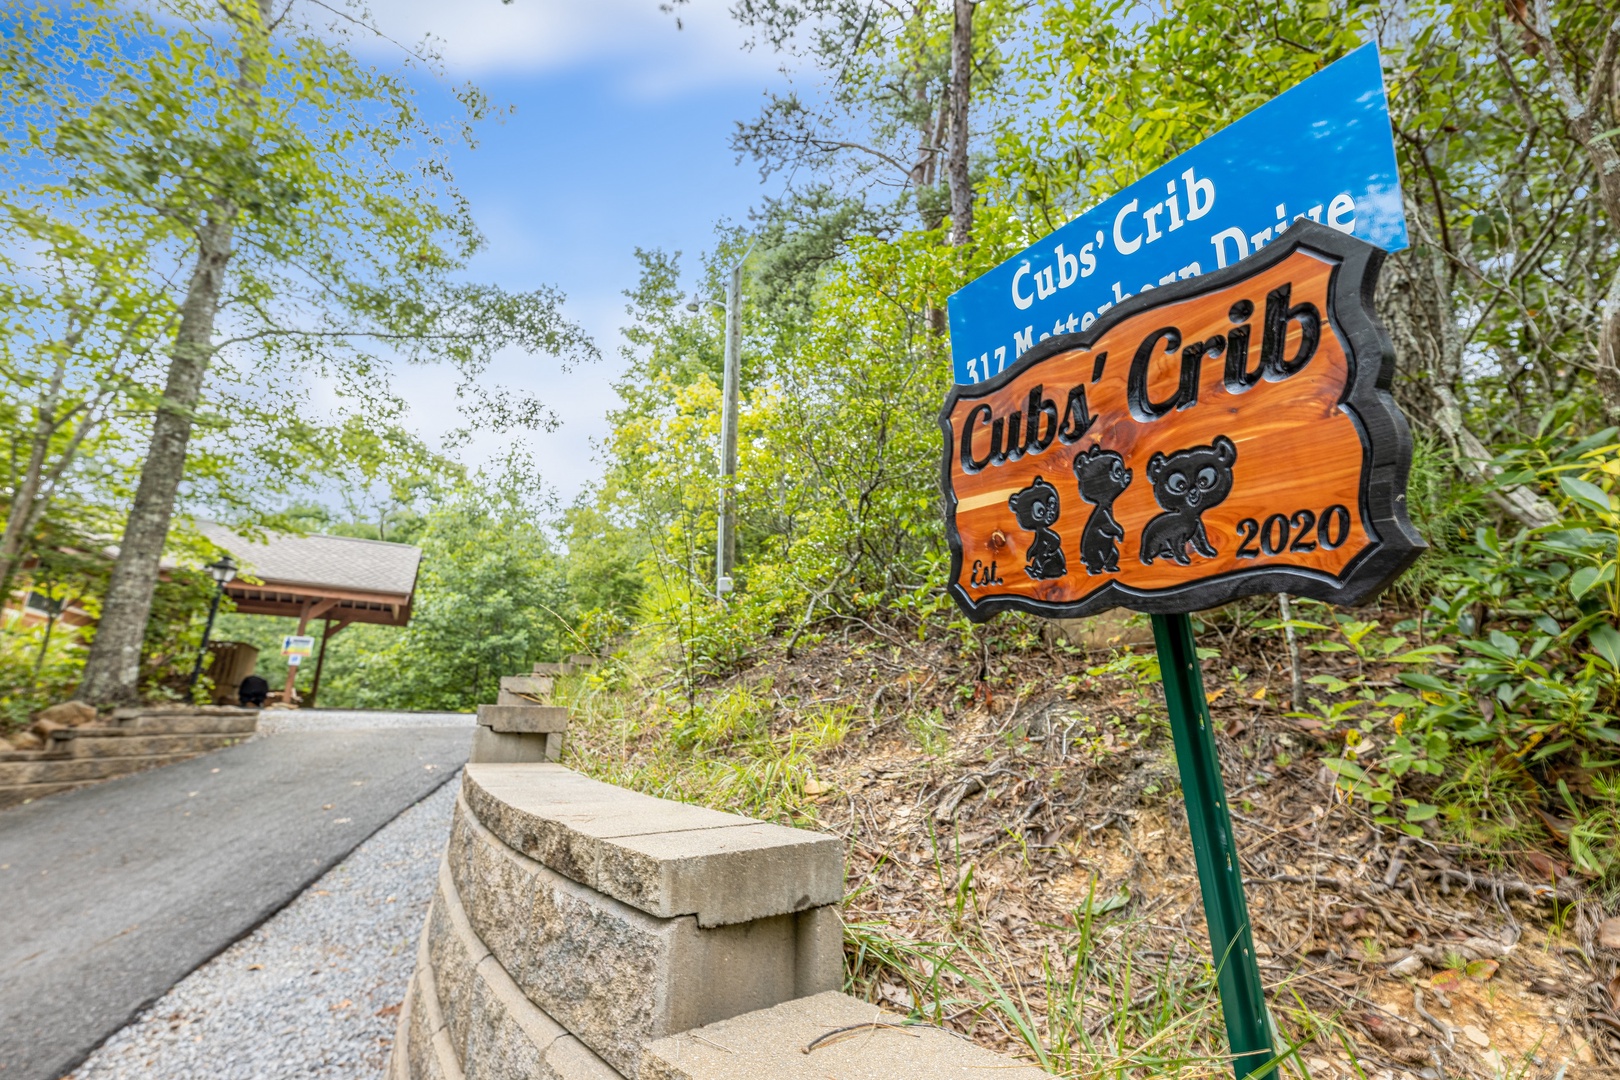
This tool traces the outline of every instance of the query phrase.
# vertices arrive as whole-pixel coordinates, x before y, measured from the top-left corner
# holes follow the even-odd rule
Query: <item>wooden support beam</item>
[[[332,627],[331,619],[325,619],[324,626],[317,657],[317,662],[311,688],[307,698],[309,708],[315,708],[319,692],[327,642],[331,636],[349,623],[339,622],[336,631]]]
[[[313,602],[309,607],[308,619],[318,618],[323,616],[339,603],[339,598],[330,597]]]
[[[297,636],[305,636],[311,618],[317,617],[335,606],[339,601],[335,598],[311,598],[304,604],[299,617]],[[294,696],[295,687],[299,666],[289,663],[283,694],[283,703],[295,704]],[[317,662],[316,687],[318,688],[320,662]],[[323,658],[325,639],[323,635],[321,651]],[[311,698],[314,692],[312,688]]]

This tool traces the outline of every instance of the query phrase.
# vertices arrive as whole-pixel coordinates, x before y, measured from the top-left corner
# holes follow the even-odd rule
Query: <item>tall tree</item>
[[[110,444],[119,440],[108,423],[142,407],[159,366],[161,343],[172,333],[175,313],[170,295],[157,283],[169,268],[148,223],[128,206],[111,204],[63,183],[64,177],[39,168],[40,149],[54,137],[59,105],[81,94],[84,77],[99,66],[100,52],[63,33],[57,7],[15,10],[0,21],[0,313],[0,404],[8,437],[0,473],[6,504],[0,540],[0,596],[8,596],[21,565],[34,557],[44,520],[63,491],[86,482],[81,467],[86,455],[106,461]]]
[[[81,692],[96,703],[125,702],[137,697],[141,639],[198,421],[220,422],[209,410],[209,371],[221,357],[250,355],[266,370],[296,366],[326,374],[353,396],[385,395],[389,355],[420,362],[449,361],[461,371],[463,400],[484,428],[554,423],[541,401],[479,384],[494,352],[507,346],[556,355],[566,362],[595,355],[584,334],[561,317],[554,290],[513,293],[461,280],[461,272],[482,241],[449,177],[447,153],[492,106],[476,89],[457,90],[462,122],[447,135],[424,115],[410,80],[428,61],[410,57],[401,71],[382,71],[356,60],[348,44],[366,29],[362,12],[291,0],[166,0],[150,14],[92,0],[61,14],[56,38],[37,43],[46,60],[72,35],[95,42],[94,63],[81,63],[78,91],[57,103],[34,148],[55,183],[101,205],[138,212],[154,231],[154,242],[184,269],[170,287],[175,316],[159,400]]]
[[[954,0],[944,6],[930,0],[881,5],[851,0],[744,0],[732,9],[736,18],[761,44],[810,60],[824,77],[818,108],[796,92],[771,96],[758,118],[738,125],[733,147],[759,161],[763,173],[806,168],[824,176],[840,175],[845,187],[893,192],[909,203],[927,228],[935,228],[950,213],[953,244],[964,244],[971,233],[974,201],[970,156],[971,116],[974,96],[993,88],[1001,71],[1000,47],[1016,23],[1017,6],[1000,0]]]
[[[977,0],[954,0],[951,38],[950,105],[950,144],[947,170],[952,221],[951,240],[956,247],[966,245],[972,236],[974,198],[969,159],[970,128],[969,121],[973,66],[973,23]]]

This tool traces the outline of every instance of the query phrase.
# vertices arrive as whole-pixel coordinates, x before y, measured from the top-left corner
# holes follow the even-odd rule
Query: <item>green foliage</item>
[[[1263,3],[1252,0],[1201,0],[1172,4],[1141,4],[1125,0],[1086,0],[1072,4],[1042,4],[1033,13],[1027,48],[1015,64],[1014,92],[998,104],[993,197],[1028,208],[1035,233],[1045,233],[1180,153],[1362,43],[1376,4]]]
[[[744,685],[737,685],[718,696],[701,703],[677,719],[671,729],[671,735],[677,745],[689,748],[713,749],[758,739],[768,732],[769,709],[756,695],[756,688]],[[769,690],[767,685],[757,690]]]
[[[579,650],[565,623],[565,578],[543,524],[542,501],[522,468],[502,475],[480,473],[464,485],[451,489],[427,515],[417,542],[424,551],[411,623],[403,628],[357,626],[332,639],[326,658],[320,704],[331,707],[468,710],[496,699],[500,677],[529,671],[534,663]],[[305,691],[312,675],[299,672]]]
[[[1103,0],[1015,9],[979,4],[975,25],[974,182],[979,195],[972,245],[951,248],[928,200],[943,126],[925,130],[904,194],[882,203],[876,178],[912,159],[894,147],[935,120],[948,63],[948,12],[903,4],[878,13],[835,0],[805,5],[747,3],[735,14],[761,41],[794,47],[830,81],[827,116],[797,98],[775,98],[737,140],[766,170],[799,167],[815,179],[767,207],[746,264],[738,596],[712,603],[720,339],[718,314],[680,315],[679,261],[645,252],[642,282],[631,294],[630,370],[589,535],[621,527],[620,541],[597,545],[640,567],[640,607],[620,594],[611,602],[692,643],[695,678],[745,663],[756,633],[798,635],[837,620],[932,626],[952,616],[939,590],[945,571],[934,477],[938,447],[933,411],[949,380],[941,307],[951,291],[1054,227],[1380,33],[1416,239],[1442,253],[1440,320],[1464,309],[1480,313],[1468,326],[1430,325],[1403,313],[1403,333],[1444,337],[1435,356],[1402,356],[1409,381],[1396,388],[1420,428],[1410,501],[1414,519],[1434,540],[1434,550],[1395,594],[1405,603],[1426,605],[1447,564],[1478,528],[1498,521],[1499,492],[1457,479],[1472,472],[1457,431],[1485,430],[1500,442],[1527,428],[1517,396],[1534,381],[1536,400],[1591,404],[1590,364],[1569,355],[1568,328],[1586,317],[1564,307],[1557,330],[1509,333],[1541,317],[1552,284],[1580,271],[1582,284],[1605,280],[1613,252],[1580,239],[1593,211],[1554,194],[1580,188],[1581,161],[1564,142],[1525,144],[1523,115],[1550,133],[1560,106],[1543,58],[1502,48],[1519,34],[1505,15],[1417,3],[1399,23],[1374,4],[1201,2],[1145,5]],[[1562,14],[1553,35],[1576,56],[1595,25],[1589,4]],[[703,272],[708,293],[747,245],[727,230]],[[1546,220],[1549,263],[1515,258],[1528,241],[1517,221]],[[1490,225],[1504,177],[1516,208],[1507,227]],[[1442,408],[1448,394],[1465,401],[1466,416]],[[901,224],[916,209],[922,228]]]
[[[809,197],[786,200],[803,205],[820,201],[829,212],[815,215],[824,226],[844,217],[843,230],[864,220],[880,234],[909,210],[926,229],[938,229],[950,205],[942,165],[948,128],[953,13],[950,6],[916,0],[879,6],[850,0],[747,0],[732,7],[733,16],[758,42],[811,61],[822,81],[812,93],[769,94],[758,117],[738,124],[731,146],[754,159],[764,177],[774,172],[817,172],[824,182],[807,186]],[[1005,57],[1022,26],[1023,6],[1002,0],[976,0],[971,20],[974,95],[987,98],[1001,89],[1009,72]],[[799,236],[814,237],[814,229],[801,229]]]
[[[25,629],[17,612],[8,612],[5,626],[0,626],[0,727],[25,726],[31,712],[72,698],[80,680],[94,626],[80,627],[56,620],[47,639],[45,622]],[[140,678],[144,694],[152,699],[186,700],[190,675],[201,644],[203,621],[216,587],[206,572],[176,567],[158,584],[144,646]],[[94,618],[101,608],[95,594],[105,584],[106,562],[67,551],[51,550],[29,573],[29,589],[65,608],[79,605]],[[230,610],[228,599],[221,610]]]
[[[905,718],[905,726],[923,752],[932,757],[940,757],[949,749],[949,728],[941,710],[937,708],[927,712],[916,711],[908,714]]]
[[[1620,734],[1615,724],[1620,695],[1620,599],[1613,582],[1620,517],[1612,491],[1620,474],[1620,446],[1613,428],[1583,436],[1557,416],[1550,416],[1537,437],[1506,450],[1496,461],[1506,483],[1535,485],[1558,509],[1558,521],[1505,534],[1494,525],[1478,525],[1470,540],[1437,557],[1430,570],[1439,588],[1425,611],[1385,634],[1375,621],[1335,612],[1330,621],[1293,620],[1296,631],[1321,635],[1307,648],[1340,661],[1334,672],[1312,675],[1311,709],[1296,715],[1343,744],[1343,753],[1325,760],[1339,775],[1346,791],[1369,802],[1379,821],[1422,836],[1425,822],[1440,819],[1461,835],[1491,848],[1493,839],[1522,834],[1534,806],[1556,791],[1577,819],[1569,850],[1577,866],[1603,876],[1620,873],[1613,846],[1593,842],[1613,813],[1612,785],[1601,775],[1581,798],[1571,795],[1561,773],[1573,765],[1585,770],[1611,768]],[[1449,643],[1414,644],[1409,634],[1446,634]]]
[[[1589,190],[1591,161],[1572,129],[1549,64],[1556,51],[1584,96],[1608,23],[1604,4],[1555,4],[1546,41],[1533,38],[1522,9],[1415,0],[1396,9],[1370,2],[1218,0],[1148,3],[1125,0],[1086,0],[1032,7],[1026,43],[990,108],[999,120],[984,185],[992,201],[1020,209],[1028,235],[1045,233],[1374,37],[1380,42],[1413,250],[1385,274],[1406,281],[1414,263],[1433,259],[1435,295],[1390,297],[1428,311],[1401,332],[1403,373],[1420,385],[1401,400],[1421,418],[1435,409],[1435,435],[1460,422],[1477,423],[1487,442],[1533,431],[1543,408],[1569,401],[1589,411],[1596,397],[1589,356],[1620,254],[1612,242],[1617,222],[1601,222],[1601,202],[1575,194]],[[1468,417],[1439,417],[1440,395],[1456,395],[1475,411]]]
[[[819,617],[930,622],[950,610],[939,587],[946,569],[939,525],[936,410],[949,379],[944,340],[930,329],[929,315],[962,280],[984,268],[990,255],[941,247],[937,232],[850,240],[845,257],[821,267],[812,290],[814,317],[780,325],[765,318],[769,294],[745,315],[745,325],[759,328],[745,339],[739,445],[739,590],[723,603],[713,599],[719,444],[718,316],[707,311],[683,318],[675,260],[644,252],[642,283],[629,294],[636,328],[629,336],[632,369],[620,392],[625,405],[612,415],[608,473],[593,501],[572,511],[570,548],[619,584],[596,600],[672,635],[691,679],[721,674],[745,663],[763,637],[793,633]],[[632,601],[630,560],[639,568]]]
[[[0,627],[0,735],[27,725],[33,712],[71,697],[84,661],[85,645],[70,627],[59,624],[53,627],[47,641],[45,623],[23,630],[15,613],[8,613],[7,625]]]
[[[1497,741],[1521,759],[1534,764],[1567,750],[1587,751],[1620,742],[1613,725],[1620,692],[1620,586],[1614,582],[1620,522],[1610,491],[1620,473],[1620,445],[1612,428],[1579,439],[1556,423],[1536,439],[1507,451],[1498,460],[1511,481],[1536,482],[1559,510],[1559,521],[1538,529],[1521,528],[1504,537],[1494,527],[1480,527],[1431,609],[1462,636],[1458,644],[1465,654],[1449,688],[1418,687],[1446,699],[1430,706],[1457,724],[1469,741]]]
[[[450,174],[448,154],[498,110],[473,86],[455,88],[446,102],[425,103],[418,87],[438,74],[430,56],[391,70],[358,57],[375,36],[359,7],[172,0],[134,7],[97,0],[10,5],[0,17],[0,399],[7,523],[0,537],[0,595],[19,568],[48,547],[42,534],[65,522],[115,538],[138,475],[161,504],[181,490],[181,512],[205,509],[246,528],[280,526],[276,505],[288,494],[340,489],[350,518],[383,538],[415,526],[407,511],[433,481],[460,471],[401,428],[404,405],[388,384],[397,363],[441,363],[456,369],[460,402],[482,430],[532,429],[556,422],[543,401],[491,383],[488,366],[501,350],[549,353],[563,366],[595,357],[595,346],[562,314],[556,289],[509,290],[467,279],[465,269],[484,243]],[[187,457],[144,453],[160,402],[179,430]],[[120,558],[156,561],[162,540],[146,514],[123,539]],[[161,616],[145,628],[154,680],[177,646]],[[130,618],[106,612],[104,642],[132,646],[142,604],[129,603]],[[311,407],[317,385],[338,401],[330,417]]]
[[[1558,789],[1561,800],[1575,819],[1570,831],[1568,845],[1571,859],[1576,869],[1587,875],[1601,880],[1611,902],[1620,890],[1620,782],[1611,775],[1592,778],[1590,797],[1578,800],[1565,781],[1559,780]]]
[[[1414,450],[1407,490],[1407,507],[1410,519],[1430,548],[1393,586],[1390,594],[1404,606],[1423,607],[1439,586],[1449,558],[1467,546],[1478,527],[1494,520],[1487,490],[1463,481],[1454,456],[1439,439],[1418,435],[1414,440]]]

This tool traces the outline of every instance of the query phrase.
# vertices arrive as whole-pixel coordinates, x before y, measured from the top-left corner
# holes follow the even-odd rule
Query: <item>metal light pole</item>
[[[54,599],[48,596],[44,597],[44,609],[47,615],[47,620],[42,642],[33,670],[33,678],[37,686],[39,675],[47,653],[55,623],[66,606],[66,599]]]
[[[720,480],[716,558],[715,596],[720,599],[733,588],[732,574],[735,564],[735,479],[738,461],[738,409],[740,374],[742,264],[752,249],[752,244],[729,272],[724,306],[695,294],[685,307],[694,313],[706,302],[725,311],[725,327]]]
[[[740,373],[741,262],[731,268],[727,283],[722,424],[721,483],[718,521],[716,594],[718,599],[732,589],[732,574],[735,563],[735,479],[738,461],[738,408]]]
[[[200,675],[211,633],[224,588],[235,576],[238,568],[228,553],[215,562],[204,566],[216,582],[216,590],[212,599],[203,637],[188,685],[188,697],[193,696],[196,684]]]

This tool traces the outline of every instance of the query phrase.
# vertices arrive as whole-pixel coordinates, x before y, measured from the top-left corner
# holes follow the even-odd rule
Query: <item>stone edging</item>
[[[111,717],[76,726],[35,724],[48,735],[44,749],[0,751],[0,809],[97,782],[181,761],[241,742],[253,735],[259,714],[257,710],[222,707],[200,707],[191,709],[153,708],[114,711]]]

